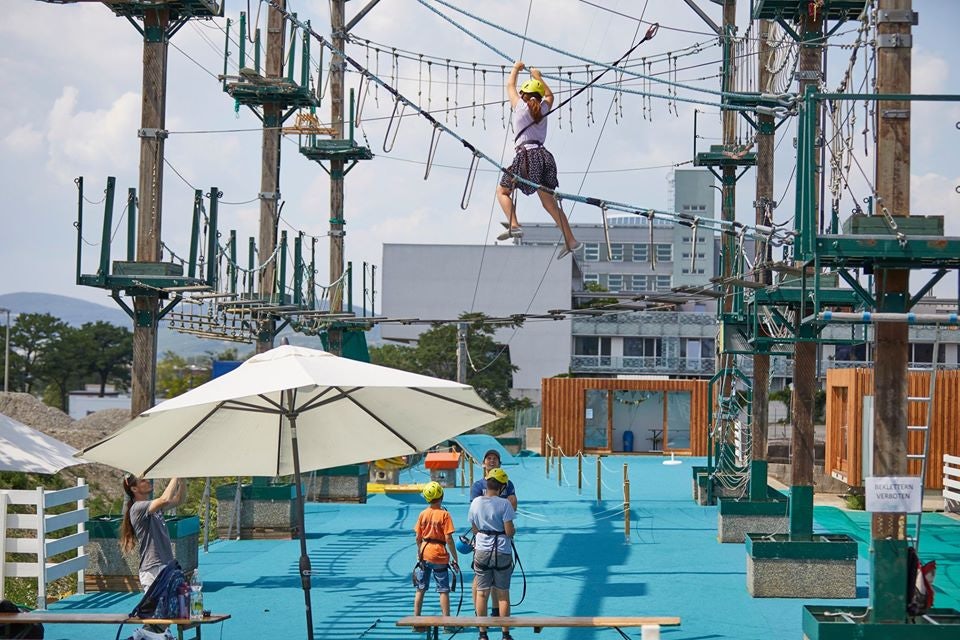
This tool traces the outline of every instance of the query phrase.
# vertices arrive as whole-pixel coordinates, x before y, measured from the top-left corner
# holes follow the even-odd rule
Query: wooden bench
[[[63,612],[34,611],[18,613],[0,613],[0,625],[7,624],[111,624],[115,625],[130,624],[139,625],[148,624],[176,626],[178,640],[184,640],[183,631],[195,629],[194,639],[200,640],[202,626],[222,622],[230,618],[229,614],[214,614],[198,619],[183,618],[169,619],[154,619],[134,618],[122,613],[77,613]]]
[[[439,640],[440,627],[486,627],[492,630],[505,626],[511,628],[532,628],[536,634],[545,628],[610,628],[615,630],[625,639],[630,640],[621,628],[640,627],[642,640],[660,640],[659,630],[661,626],[679,626],[681,622],[679,617],[658,616],[646,617],[623,617],[519,616],[500,617],[490,616],[485,617],[467,616],[408,616],[397,620],[396,625],[402,627],[424,627],[428,629],[428,638]]]

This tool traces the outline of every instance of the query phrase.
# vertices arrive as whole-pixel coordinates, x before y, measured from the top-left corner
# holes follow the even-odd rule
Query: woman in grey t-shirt
[[[185,484],[177,478],[171,479],[160,497],[151,500],[152,486],[149,480],[129,474],[123,479],[123,487],[127,496],[121,528],[121,549],[125,552],[131,552],[139,543],[139,578],[142,589],[146,591],[166,564],[174,560],[172,545],[163,516],[163,511],[177,506],[183,501]]]

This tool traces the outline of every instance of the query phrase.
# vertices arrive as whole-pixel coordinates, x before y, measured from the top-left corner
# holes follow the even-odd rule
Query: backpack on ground
[[[165,566],[151,585],[141,600],[130,614],[130,617],[153,619],[185,618],[189,616],[187,606],[190,590],[183,571],[177,561],[172,561]]]
[[[925,564],[921,562],[914,547],[908,547],[907,560],[907,613],[911,616],[923,615],[933,606],[934,596],[933,584],[936,568],[936,562],[932,561]]]
[[[8,624],[0,624],[0,639],[7,640],[40,640],[44,638],[44,630],[42,625],[38,623],[10,623]],[[28,612],[30,609],[22,608],[8,600],[4,599],[0,601],[0,613],[13,613]]]

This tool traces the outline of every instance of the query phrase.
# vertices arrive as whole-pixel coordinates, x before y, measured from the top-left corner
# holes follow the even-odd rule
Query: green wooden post
[[[236,230],[230,230],[230,263],[228,269],[230,276],[230,288],[229,292],[232,294],[236,294],[237,290],[238,268],[237,270],[237,239]]]
[[[246,66],[246,43],[247,33],[246,16],[245,12],[241,12],[240,16],[239,35],[239,68],[241,69]],[[257,51],[259,51],[259,47],[256,47]]]
[[[135,261],[137,212],[136,195],[136,189],[132,187],[128,189],[127,214],[127,261]]]
[[[208,228],[207,282],[209,286],[215,289],[217,288],[217,256],[219,248],[217,235],[218,217],[218,206],[220,193],[217,187],[211,187],[209,195],[210,199],[210,204]]]
[[[111,176],[107,180],[107,185],[104,209],[104,218],[101,243],[100,263],[98,273],[98,278],[101,283],[106,283],[106,278],[109,274],[110,258],[110,239],[112,227],[112,215],[113,209],[116,178]]]
[[[196,270],[200,232],[200,224],[202,200],[203,196],[202,190],[197,189],[195,192],[194,204],[192,216],[192,222],[190,248],[188,270],[188,276],[192,278],[196,277]]]
[[[301,293],[303,279],[302,242],[304,232],[300,231],[295,239],[294,255],[294,304],[300,306],[302,301],[302,291]]]
[[[278,278],[275,290],[279,295],[277,297],[277,304],[285,304],[286,261],[287,247],[287,233],[284,229],[281,233],[279,252],[277,259],[279,261]]]

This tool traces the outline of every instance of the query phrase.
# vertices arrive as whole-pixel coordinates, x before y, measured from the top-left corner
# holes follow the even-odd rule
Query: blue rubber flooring
[[[717,543],[717,507],[699,507],[691,499],[691,464],[703,464],[699,459],[683,458],[683,464],[668,467],[653,457],[603,458],[600,502],[596,501],[596,458],[585,459],[583,488],[578,491],[576,459],[565,459],[561,480],[554,469],[547,478],[543,457],[520,457],[508,471],[517,488],[520,504],[516,543],[525,574],[526,594],[514,615],[644,616],[671,615],[682,617],[682,627],[661,630],[666,640],[760,640],[801,637],[801,609],[804,604],[867,604],[868,567],[864,515],[817,507],[818,530],[852,534],[861,542],[857,600],[753,599],[746,590],[744,545]],[[411,571],[417,558],[412,528],[424,503],[418,494],[371,495],[366,504],[307,504],[308,551],[314,570],[312,597],[315,638],[346,640],[419,637],[393,625],[398,618],[412,613]],[[217,541],[200,558],[206,608],[233,615],[223,625],[204,628],[204,639],[306,638],[304,601],[298,575],[299,543],[295,541]],[[925,526],[935,527],[937,543],[923,557],[938,559],[937,606],[960,607],[960,522],[934,514],[925,518]],[[52,611],[128,612],[139,598],[134,595],[101,593],[70,597],[51,606]],[[93,625],[46,625],[46,639],[90,640],[115,637],[115,628]],[[614,630],[547,629],[536,635],[529,629],[516,631],[515,638],[572,639],[619,638]],[[445,502],[460,532],[466,531],[467,489],[455,488],[446,490]],[[631,534],[626,538],[623,525],[623,464],[628,464],[631,496]],[[403,471],[401,482],[424,482],[429,478],[422,467]],[[511,602],[519,601],[525,579],[518,569],[514,576]],[[440,613],[436,593],[427,593],[424,614]],[[471,616],[468,569],[462,613]],[[458,633],[456,638],[476,638],[474,630]],[[460,599],[459,591],[451,596],[454,613]],[[122,638],[134,630],[126,626]]]

